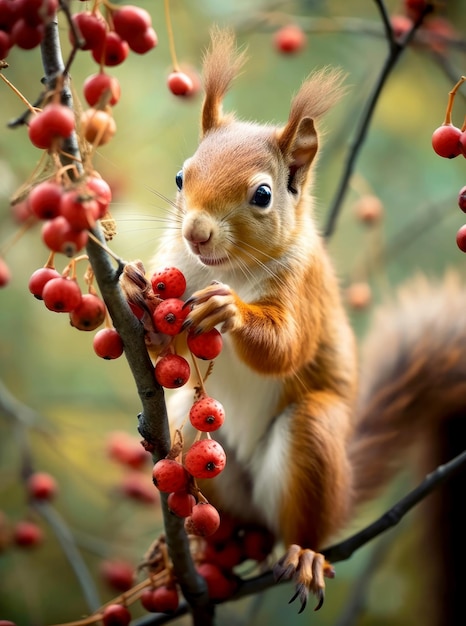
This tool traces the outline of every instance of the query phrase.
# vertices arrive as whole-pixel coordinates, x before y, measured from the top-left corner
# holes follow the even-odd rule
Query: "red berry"
[[[171,389],[181,387],[188,382],[190,374],[190,367],[188,362],[182,356],[174,354],[169,354],[159,359],[155,367],[155,376],[158,383],[164,387]]]
[[[0,620],[0,626],[16,626],[18,625],[14,622],[7,620]]]
[[[197,357],[204,360],[211,360],[216,358],[220,354],[223,344],[222,334],[215,328],[213,328],[206,332],[198,334],[194,332],[188,333],[187,340],[187,344],[190,351]]]
[[[461,152],[462,152],[464,157],[466,157],[466,130],[463,130],[461,133],[459,140]]]
[[[70,313],[70,321],[71,325],[79,330],[86,331],[91,331],[96,329],[104,322],[106,314],[106,308],[105,304],[101,298],[94,294],[83,294],[80,304]]]
[[[253,528],[246,528],[242,540],[243,550],[245,558],[257,561],[261,563],[268,557],[272,550],[275,542],[272,534],[264,529],[255,527]]]
[[[375,194],[364,194],[359,197],[354,204],[354,211],[357,218],[359,220],[367,226],[371,226],[377,224],[382,220],[384,213],[384,207],[382,202]]]
[[[63,187],[59,184],[53,181],[45,181],[35,186],[31,191],[29,195],[29,205],[32,212],[40,219],[52,219],[58,216],[60,212],[60,201],[63,191]]]
[[[216,441],[212,439],[201,439],[193,444],[186,454],[185,461],[185,466],[188,472],[196,478],[211,478],[217,475],[224,469],[226,462],[226,455],[222,446]]]
[[[226,514],[222,514],[219,527],[215,533],[208,538],[208,541],[217,544],[222,544],[230,540],[233,536],[237,534],[238,530],[236,521],[231,517]]]
[[[189,312],[189,308],[184,306],[184,302],[182,300],[175,298],[170,298],[161,302],[156,308],[153,315],[153,320],[157,331],[173,336],[181,332],[183,324]]]
[[[120,490],[123,495],[139,503],[148,504],[159,503],[159,494],[156,490],[153,485],[145,474],[136,471],[132,471],[124,475],[121,481]]]
[[[196,501],[193,495],[185,491],[174,491],[169,494],[167,501],[168,507],[171,512],[175,515],[182,518],[187,517],[191,514],[193,508],[196,503]]]
[[[179,96],[188,96],[192,94],[194,90],[194,84],[191,78],[184,72],[178,71],[174,71],[168,76],[167,81],[167,85],[169,89],[174,95]]]
[[[462,134],[460,129],[450,124],[444,124],[435,130],[432,136],[432,146],[434,150],[439,156],[450,159],[458,156],[461,152],[461,146],[460,139]]]
[[[2,59],[6,59],[6,56],[7,57],[13,42],[11,40],[9,33],[6,32],[2,30],[0,30],[0,58]]]
[[[102,47],[106,33],[106,23],[101,14],[89,11],[86,11],[74,14],[72,17],[74,23],[82,39],[82,44],[81,49],[85,50],[89,50]],[[70,42],[75,45],[76,41],[72,30],[69,31]]]
[[[225,412],[222,404],[213,398],[205,396],[195,402],[191,407],[189,415],[190,421],[194,428],[204,432],[211,432],[216,430],[222,426],[225,418]]]
[[[19,0],[18,12],[25,20],[30,25],[44,24],[49,22],[58,8],[58,0]]]
[[[103,43],[99,46],[92,49],[92,56],[97,63],[107,66],[115,66],[124,62],[128,55],[129,51],[128,43],[121,38],[115,31],[108,31],[105,36]]]
[[[79,286],[76,280],[66,277],[60,277],[49,280],[44,287],[42,294],[42,298],[46,307],[50,310],[57,312],[70,312],[77,308],[81,302],[82,298],[82,294]]]
[[[460,209],[464,212],[466,212],[466,186],[464,186],[460,191],[458,197],[458,205]]]
[[[370,284],[364,281],[362,281],[353,283],[347,287],[345,294],[346,300],[350,308],[357,310],[364,310],[371,304],[372,298],[372,290]]]
[[[208,502],[198,502],[193,508],[191,515],[185,521],[185,528],[187,533],[205,537],[212,535],[219,528],[220,522],[220,517],[216,508]]]
[[[157,46],[158,42],[157,34],[154,29],[150,27],[142,34],[136,37],[131,38],[131,40],[128,40],[128,44],[133,52],[140,54],[144,54],[152,49]]]
[[[132,587],[134,583],[135,569],[131,564],[122,560],[110,559],[102,562],[100,566],[100,573],[104,581],[115,590],[123,592],[128,590]]]
[[[466,252],[466,225],[465,223],[458,231],[456,237],[456,242],[458,247],[462,252]]]
[[[22,547],[34,547],[41,543],[43,539],[43,533],[40,527],[36,523],[25,520],[17,523],[13,530],[13,539],[15,544]]]
[[[113,23],[115,31],[124,39],[129,42],[134,36],[142,34],[149,28],[152,26],[151,16],[145,9],[131,5],[126,5],[120,7],[112,13]]]
[[[46,472],[35,472],[28,477],[27,484],[27,489],[30,496],[35,499],[42,500],[51,500],[56,496],[58,488],[55,478]]]
[[[10,43],[15,44],[22,49],[29,50],[34,48],[40,44],[44,38],[45,34],[45,27],[43,23],[32,25],[28,24],[26,20],[21,17],[14,23],[10,33]]]
[[[165,300],[169,298],[181,298],[186,289],[186,280],[182,272],[177,267],[167,267],[156,271],[152,274],[151,279],[152,288],[155,294]]]
[[[75,120],[73,111],[68,107],[64,105],[56,103],[50,103],[44,107],[42,111],[32,117],[29,123],[28,133],[31,141],[36,147],[43,149],[49,149],[54,141],[58,139],[68,138],[74,130],[75,126]]]
[[[11,279],[11,273],[9,268],[6,262],[0,257],[0,288],[7,286]]]
[[[418,20],[427,8],[428,4],[427,0],[404,0],[404,6],[406,14],[414,21]]]
[[[109,105],[113,106],[117,104],[120,98],[121,92],[120,84],[118,80],[102,71],[86,78],[83,85],[83,91],[85,99],[91,107],[98,105]]]
[[[55,252],[60,252],[69,257],[73,256],[85,246],[88,240],[88,233],[84,230],[79,231],[72,228],[66,218],[60,215],[52,220],[45,222],[42,229],[42,238],[46,246],[51,250]]]
[[[103,626],[128,626],[131,621],[131,614],[127,608],[119,604],[113,604],[106,606],[104,610],[103,609],[102,620]]]
[[[48,281],[54,278],[59,278],[60,274],[53,268],[47,267],[43,267],[35,271],[30,277],[28,286],[31,293],[38,299],[42,300],[42,294],[44,287]]]
[[[280,52],[286,54],[291,54],[296,53],[302,50],[306,43],[306,35],[300,26],[292,24],[289,24],[279,29],[274,35],[273,42],[276,49]]]
[[[79,231],[89,229],[94,227],[96,222],[100,215],[100,208],[98,203],[92,194],[88,194],[84,188],[75,188],[67,191],[62,194],[60,205],[60,210],[61,214],[68,222],[72,229]]]
[[[186,490],[189,478],[185,467],[175,460],[166,458],[158,461],[153,468],[152,476],[154,484],[160,491],[168,493],[175,491],[179,491]]]
[[[124,465],[134,469],[143,469],[147,463],[150,457],[149,453],[142,446],[139,438],[135,437],[124,431],[115,431],[109,435],[106,446],[107,452],[111,459]]]
[[[85,184],[87,190],[93,195],[99,206],[99,218],[104,216],[112,199],[112,192],[108,182],[97,176],[91,176],[86,179]]]
[[[215,544],[210,542],[210,536],[204,552],[204,561],[217,565],[224,570],[231,570],[243,560],[242,546],[240,544],[234,537],[221,544]]]
[[[117,359],[123,354],[124,348],[122,339],[116,329],[112,328],[105,328],[98,331],[94,337],[93,342],[93,347],[95,352],[98,356],[107,360]]]
[[[12,216],[14,220],[18,223],[22,224],[27,221],[31,218],[32,214],[29,203],[28,198],[18,201],[12,202],[10,206]]]
[[[210,598],[214,600],[223,600],[232,596],[237,587],[237,580],[232,577],[228,577],[223,573],[219,567],[211,563],[202,563],[196,567],[197,571],[205,580],[207,585]]]
[[[154,589],[148,589],[144,591],[140,598],[142,606],[149,612],[153,612],[172,613],[178,608],[179,600],[177,589],[173,586],[163,585]]]
[[[410,31],[413,25],[413,21],[408,17],[404,15],[394,14],[396,15],[391,16],[390,20],[393,32],[393,34],[396,39],[400,39],[405,36],[408,31]]]
[[[18,4],[9,0],[0,0],[0,29],[6,31],[10,31],[14,23],[18,17]]]

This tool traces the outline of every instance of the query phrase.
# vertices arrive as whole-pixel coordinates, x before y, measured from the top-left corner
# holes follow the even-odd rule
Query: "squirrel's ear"
[[[318,137],[314,122],[336,103],[341,96],[343,76],[340,71],[326,68],[315,73],[304,83],[292,102],[288,121],[284,128],[278,131],[277,135],[278,147],[290,169],[289,186],[292,191],[298,191],[300,187],[305,181],[311,165],[315,158],[318,148]]]
[[[298,191],[304,182],[310,167],[316,155],[318,148],[318,139],[313,120],[309,117],[304,117],[291,126],[289,121],[279,137],[279,147],[288,165],[289,173],[288,186],[291,191]]]
[[[233,120],[234,115],[224,115],[222,108],[223,99],[233,80],[240,70],[245,60],[245,53],[239,53],[236,47],[234,34],[229,30],[221,30],[215,27],[211,32],[211,44],[205,55],[203,65],[203,79],[205,91],[205,97],[202,109],[201,123],[202,135]]]

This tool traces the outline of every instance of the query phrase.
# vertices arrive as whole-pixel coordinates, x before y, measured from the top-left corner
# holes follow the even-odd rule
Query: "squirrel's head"
[[[237,52],[233,35],[228,31],[215,30],[212,34],[212,44],[205,57],[203,70],[205,94],[201,120],[201,141],[194,155],[185,162],[176,179],[179,191],[177,200],[182,216],[182,234],[190,250],[203,264],[247,269],[280,258],[288,249],[304,219],[309,223],[309,204],[306,200],[313,165],[318,149],[318,138],[314,121],[337,101],[342,80],[340,71],[326,70],[315,73],[304,83],[292,102],[288,121],[283,128],[237,121],[233,114],[224,114],[222,108],[223,99],[232,81],[244,62],[244,55]]]

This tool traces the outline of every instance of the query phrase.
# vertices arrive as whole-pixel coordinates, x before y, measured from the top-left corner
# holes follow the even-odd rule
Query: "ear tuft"
[[[278,146],[288,164],[290,171],[290,190],[295,191],[305,180],[310,167],[316,155],[318,148],[318,138],[314,122],[332,108],[344,93],[343,83],[344,75],[340,70],[326,68],[314,73],[305,81],[292,101],[288,122],[283,129],[278,132]]]
[[[222,30],[216,27],[211,30],[211,44],[205,55],[203,65],[203,76],[205,92],[205,97],[202,112],[202,133],[204,134],[213,129],[220,126],[229,120],[232,116],[223,116],[222,101],[232,82],[244,64],[246,56],[244,52],[239,52],[236,46],[234,33],[226,28]]]

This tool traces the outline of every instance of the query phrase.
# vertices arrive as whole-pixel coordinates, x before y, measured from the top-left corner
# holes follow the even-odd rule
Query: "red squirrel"
[[[313,74],[303,84],[292,101],[288,120],[283,127],[245,122],[222,110],[222,100],[245,58],[236,50],[234,38],[229,32],[215,30],[203,67],[205,97],[202,109],[200,144],[175,178],[178,189],[175,208],[152,266],[176,266],[186,275],[189,313],[184,327],[202,332],[218,326],[224,334],[224,347],[208,379],[208,392],[224,405],[227,418],[215,436],[227,450],[227,468],[206,486],[208,498],[213,504],[242,523],[260,523],[285,545],[285,554],[276,567],[277,574],[294,580],[302,604],[310,591],[323,600],[324,576],[332,571],[319,551],[349,520],[357,504],[373,496],[391,474],[399,453],[424,428],[433,428],[434,420],[466,404],[466,332],[463,324],[460,334],[464,351],[444,350],[458,338],[454,331],[439,338],[438,352],[448,360],[437,365],[443,388],[438,390],[431,363],[420,359],[414,368],[414,358],[430,339],[428,328],[440,322],[426,304],[419,317],[406,305],[403,319],[392,313],[374,350],[385,351],[368,361],[379,365],[364,371],[360,386],[355,339],[342,303],[337,277],[313,216],[310,192],[319,142],[318,120],[340,98],[343,76],[337,71],[326,69]],[[174,428],[185,419],[194,398],[190,385],[175,391],[168,403],[169,417]],[[435,354],[432,345],[425,356]]]

